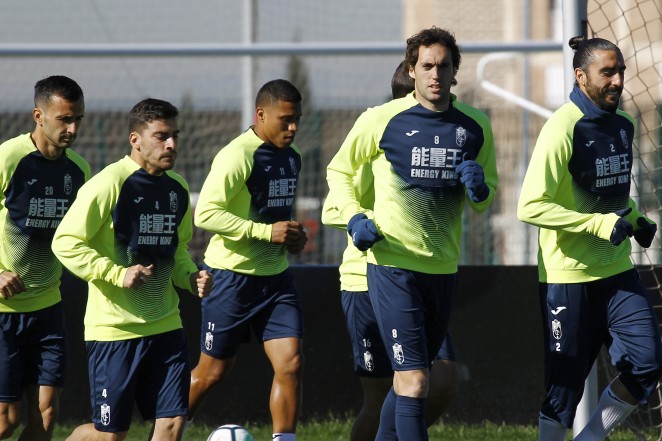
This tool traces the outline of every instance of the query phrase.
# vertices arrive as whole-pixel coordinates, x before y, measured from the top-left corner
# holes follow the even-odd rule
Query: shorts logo
[[[554,319],[552,322],[552,334],[555,339],[560,340],[562,336],[561,322],[558,320]]]
[[[371,373],[374,369],[374,363],[373,356],[369,351],[365,351],[363,355],[365,369]]]
[[[207,332],[205,338],[205,347],[207,350],[211,350],[213,345],[213,335],[211,332]]]
[[[393,352],[393,356],[395,360],[398,364],[403,364],[404,360],[404,356],[402,347],[400,344],[396,343],[392,346]]]
[[[105,403],[101,405],[101,422],[104,426],[108,426],[110,422],[110,406]]]

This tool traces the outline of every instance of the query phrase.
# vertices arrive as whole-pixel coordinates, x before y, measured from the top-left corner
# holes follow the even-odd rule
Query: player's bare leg
[[[459,378],[459,371],[457,363],[453,360],[436,360],[430,370],[429,385],[429,391],[426,402],[425,420],[428,427],[434,424],[441,416],[445,409],[455,396],[458,390]]]
[[[382,405],[384,400],[392,385],[392,377],[384,378],[359,377],[363,393],[363,401],[362,406],[353,424],[350,435],[350,441],[374,441],[378,429]]]
[[[59,400],[61,389],[50,386],[42,385],[28,385],[25,390],[27,409],[27,419],[25,427],[17,441],[48,441],[51,439],[53,430],[59,413]]]
[[[122,441],[127,438],[128,432],[112,433],[96,431],[93,423],[83,425],[78,426],[70,436],[64,441]]]
[[[380,439],[392,438],[393,428],[398,439],[419,440],[427,440],[428,436],[424,417],[425,409],[425,399],[428,393],[428,385],[429,371],[427,368],[407,371],[395,371],[394,376],[393,401],[389,400],[390,393],[383,407],[382,418],[380,422],[380,429],[378,435]],[[393,418],[394,426],[386,425],[386,418]],[[388,416],[392,409],[393,414]]]
[[[191,381],[189,397],[189,415],[188,419],[191,420],[199,408],[208,392],[228,375],[235,363],[236,356],[225,359],[220,359],[214,358],[201,352],[198,364],[191,372]]]
[[[151,434],[148,440],[161,441],[181,441],[184,427],[186,419],[183,415],[178,417],[166,418],[160,418],[155,420],[154,426]]]
[[[415,398],[425,398],[428,393],[428,389],[429,369],[416,369],[418,370],[400,371],[396,371],[394,374],[393,384],[395,393],[400,396],[405,396]]]
[[[286,338],[269,340],[264,342],[264,348],[274,370],[274,376],[270,398],[270,409],[272,417],[274,433],[295,433],[301,396],[303,357],[300,338]]]
[[[12,436],[13,432],[20,425],[20,413],[21,401],[9,403],[0,402],[0,439],[6,439]]]

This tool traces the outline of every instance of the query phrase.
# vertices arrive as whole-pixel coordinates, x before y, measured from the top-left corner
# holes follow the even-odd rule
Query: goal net
[[[622,96],[622,108],[634,117],[637,125],[634,146],[633,182],[635,183],[633,197],[642,211],[660,226],[662,219],[662,144],[662,6],[659,0],[593,0],[588,2],[588,32],[590,37],[601,37],[616,43],[623,52],[627,68],[624,92]],[[658,236],[649,249],[642,249],[633,241],[633,258],[648,289],[657,313],[658,321],[662,323],[662,241],[660,237],[662,231],[658,229]],[[631,431],[637,441],[652,440],[662,440],[662,393],[659,386],[647,406],[642,406],[630,416],[625,425]],[[617,374],[604,353],[600,379],[606,383]]]

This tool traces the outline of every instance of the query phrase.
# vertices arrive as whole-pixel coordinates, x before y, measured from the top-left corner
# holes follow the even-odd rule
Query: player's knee
[[[20,424],[20,417],[18,416],[18,412],[13,412],[9,411],[7,412],[0,412],[0,440],[10,438],[13,434],[16,429]]]
[[[14,424],[9,422],[5,420],[4,421],[0,420],[0,440],[2,440],[7,439],[11,437],[18,426],[17,422]]]
[[[215,361],[206,363],[204,365],[200,364],[191,372],[191,384],[201,384],[208,388],[223,380],[229,373],[234,363],[230,361],[213,360]]]
[[[277,366],[274,366],[274,370],[277,376],[278,375],[300,378],[302,374],[304,358],[302,353],[299,351],[280,361]]]
[[[452,400],[457,393],[459,384],[459,370],[455,363],[447,363],[442,367],[437,367],[436,365],[432,368],[429,381],[430,383],[428,397],[428,403],[439,403],[444,405]]]
[[[155,423],[154,434],[154,439],[176,439],[183,430],[185,422],[185,417],[181,416],[176,417],[166,418],[161,418],[157,419]]]
[[[40,416],[41,418],[41,422],[45,430],[49,431],[55,424],[57,420],[59,415],[59,411],[57,406],[53,405],[50,405],[41,410]]]
[[[431,384],[428,394],[428,402],[433,403],[439,403],[440,405],[444,405],[450,402],[455,396],[457,392],[458,388],[457,382],[453,381],[445,381],[434,384]]]
[[[634,398],[644,404],[656,388],[662,374],[662,366],[661,353],[656,353],[655,359],[649,360],[635,364],[628,360],[616,362],[616,366],[621,372],[619,379]]]
[[[623,373],[618,377],[625,387],[635,399],[641,403],[646,403],[651,394],[653,393],[660,379],[660,369],[656,369],[656,370],[642,374]]]
[[[428,392],[428,377],[424,371],[399,371],[395,373],[394,384],[396,394],[399,395],[414,397],[426,397]]]

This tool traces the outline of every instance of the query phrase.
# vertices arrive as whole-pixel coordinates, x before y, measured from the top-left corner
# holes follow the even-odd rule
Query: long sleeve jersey
[[[341,290],[359,292],[368,291],[367,278],[367,259],[366,252],[361,251],[355,247],[349,235],[347,235],[348,245],[343,253],[342,261],[339,267]],[[372,211],[374,204],[374,193],[373,176],[371,170],[370,164],[366,163],[358,170],[354,180],[354,186],[357,200],[362,208],[368,210]],[[345,231],[347,226],[342,220],[338,211],[332,203],[331,199],[327,198],[324,203],[322,211],[322,222],[326,225],[341,229]]]
[[[63,268],[50,249],[55,230],[74,200],[79,189],[90,176],[90,165],[78,154],[67,148],[61,157],[54,160],[44,157],[32,142],[31,135],[27,133],[9,140],[0,145],[0,271],[10,271],[19,274],[27,290],[6,300],[0,297],[0,312],[30,312],[46,308],[59,302],[61,298],[59,288]]]
[[[198,227],[214,233],[205,254],[205,262],[208,266],[253,275],[273,275],[284,271],[288,266],[285,248],[282,244],[271,243],[272,224],[279,221],[291,221],[299,173],[301,168],[301,154],[294,145],[281,149],[265,143],[250,128],[219,151],[212,164],[210,172],[202,187],[195,211],[195,223]]]
[[[327,179],[330,189],[328,197],[345,225],[356,213],[364,212],[356,196],[353,181],[359,167],[370,162],[374,179],[375,199],[373,212],[366,212],[374,221],[385,239],[374,244],[367,257],[369,263],[400,268],[432,274],[451,274],[457,272],[462,226],[461,219],[466,200],[476,212],[485,210],[493,200],[498,181],[492,131],[487,117],[477,110],[452,98],[450,108],[442,112],[431,111],[420,105],[413,94],[367,110],[359,117],[339,150],[327,167]],[[489,189],[489,197],[478,203],[469,200],[455,170],[464,158],[474,159],[484,168],[485,182]]]
[[[609,241],[614,226],[619,217],[613,212],[630,206],[633,210],[627,217],[637,230],[636,220],[641,214],[629,197],[632,161],[633,120],[623,111],[605,112],[596,107],[576,86],[570,101],[557,110],[541,130],[524,180],[518,206],[518,218],[539,228],[539,278],[541,282],[558,283],[579,283],[605,278],[632,268],[630,240],[626,240],[616,247]]]
[[[188,243],[192,236],[192,216],[190,207],[188,186],[182,177],[170,170],[156,177],[148,173],[128,156],[104,169],[81,188],[80,194],[57,229],[52,249],[65,266],[77,276],[87,281],[89,286],[85,322],[85,340],[116,341],[158,334],[182,327],[178,306],[179,298],[173,285],[190,290],[190,276],[197,268],[188,251]],[[154,265],[150,280],[140,289],[123,288],[123,283],[128,267],[136,265]]]

